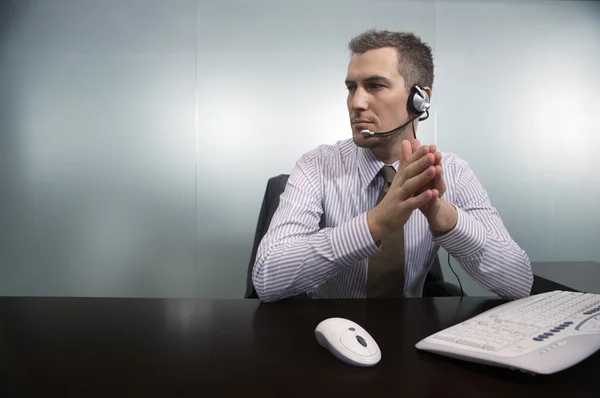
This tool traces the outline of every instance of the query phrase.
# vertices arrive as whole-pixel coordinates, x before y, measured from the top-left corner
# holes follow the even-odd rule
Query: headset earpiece
[[[428,95],[426,91],[418,85],[414,85],[411,89],[407,103],[408,108],[409,112],[415,115],[420,115],[419,120],[424,120],[429,116],[428,110],[430,106],[430,100]]]

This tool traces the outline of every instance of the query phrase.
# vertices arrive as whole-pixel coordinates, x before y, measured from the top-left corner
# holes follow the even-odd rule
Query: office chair
[[[258,298],[258,296],[252,282],[252,272],[256,257],[258,247],[263,237],[267,231],[274,213],[279,204],[279,198],[286,186],[289,175],[282,174],[277,176],[270,178],[267,184],[260,211],[254,239],[254,243],[247,271],[247,285],[245,298]],[[423,290],[423,297],[460,296],[461,292],[458,286],[444,281],[440,263],[439,256],[436,255],[426,279]],[[294,297],[297,298],[307,298],[306,294]],[[324,219],[321,220],[320,228],[324,227]]]

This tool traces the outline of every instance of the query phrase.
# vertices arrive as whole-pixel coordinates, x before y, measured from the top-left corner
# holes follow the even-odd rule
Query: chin
[[[395,135],[381,137],[373,136],[362,136],[359,131],[355,131],[357,132],[353,132],[353,140],[356,145],[360,147],[367,148],[383,148],[390,147],[397,139],[398,135],[394,134]]]
[[[353,132],[353,140],[356,145],[362,147],[369,147],[376,141],[378,137],[365,137],[360,134],[360,132]]]

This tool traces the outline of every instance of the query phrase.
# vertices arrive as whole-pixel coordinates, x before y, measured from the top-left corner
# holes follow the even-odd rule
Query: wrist
[[[378,242],[380,240],[385,236],[384,229],[381,225],[382,224],[378,221],[377,212],[375,208],[367,211],[367,224],[373,240],[374,242]]]
[[[458,220],[458,212],[456,208],[453,204],[442,198],[440,198],[441,202],[441,206],[436,222],[430,224],[435,232],[442,234],[449,232],[454,229],[457,224]]]

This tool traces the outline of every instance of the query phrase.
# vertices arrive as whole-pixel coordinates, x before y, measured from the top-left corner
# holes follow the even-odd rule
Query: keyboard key
[[[498,337],[494,339],[494,343],[495,342],[499,344],[505,345],[509,345],[511,343],[511,339],[509,339],[502,337]]]
[[[435,335],[434,338],[451,342],[456,342],[457,339],[455,335],[447,334],[440,334],[442,333]]]
[[[456,343],[465,345],[478,348],[482,348],[486,343],[478,340],[467,338],[461,338],[456,341]]]
[[[493,351],[498,351],[503,348],[503,346],[499,344],[493,343],[486,343],[483,348],[486,350]]]

